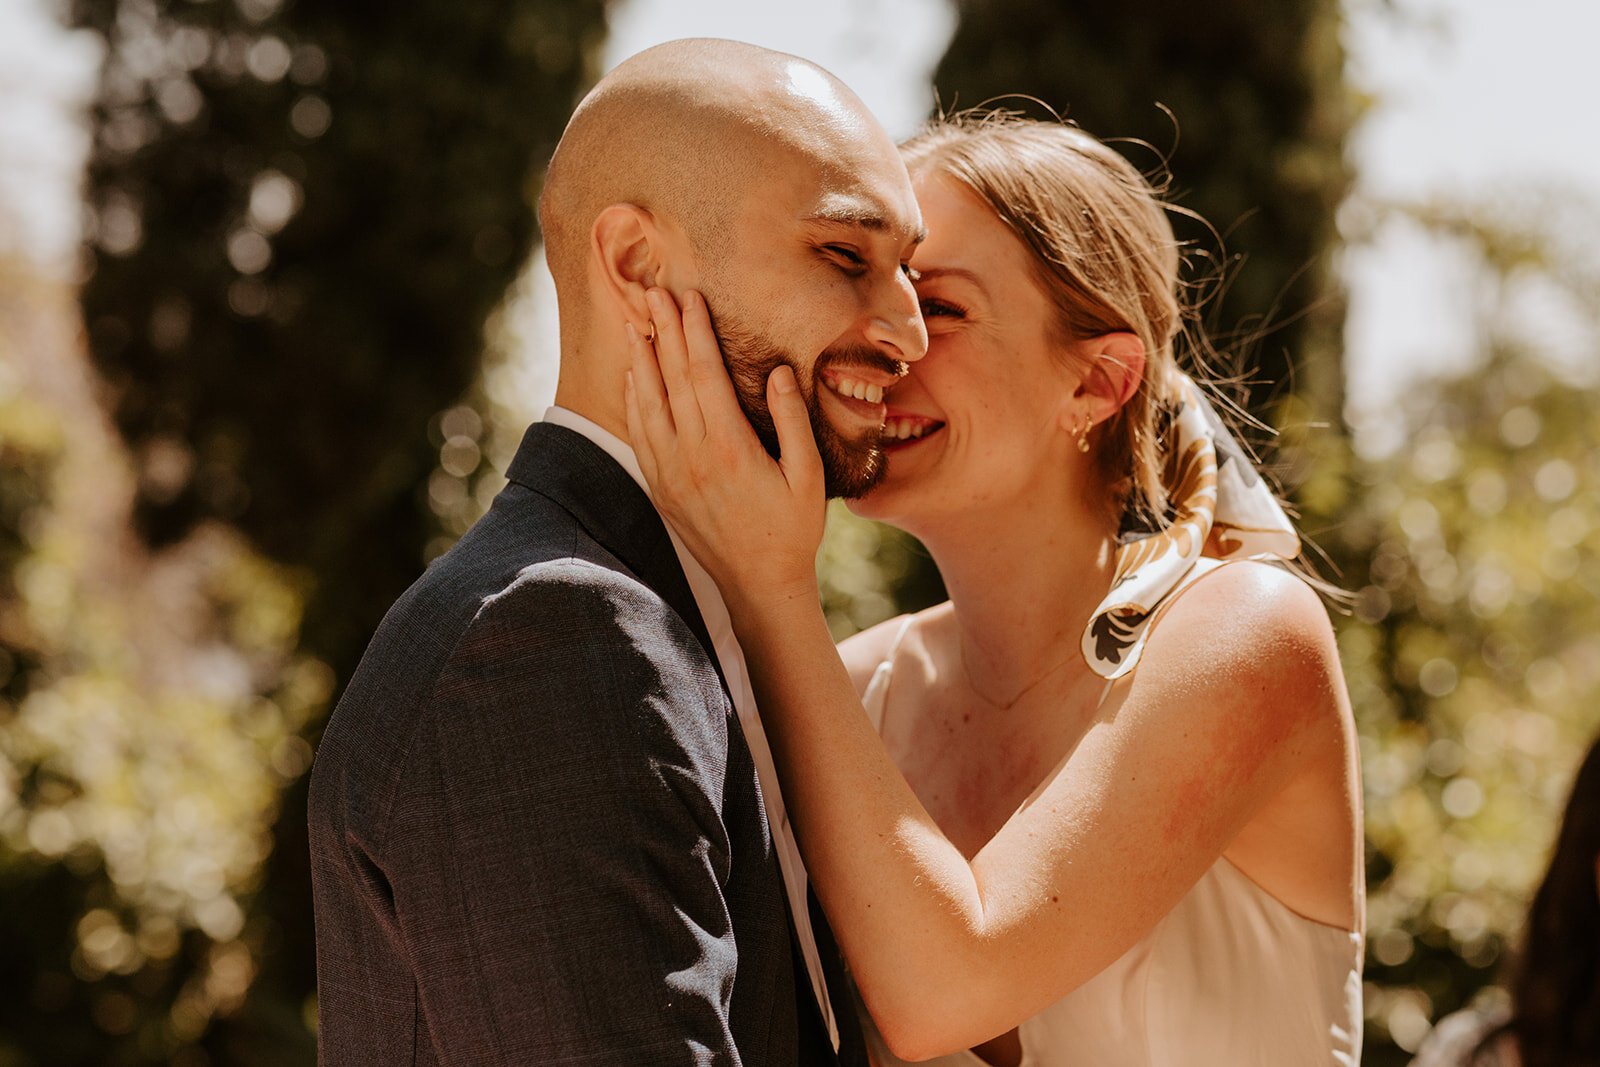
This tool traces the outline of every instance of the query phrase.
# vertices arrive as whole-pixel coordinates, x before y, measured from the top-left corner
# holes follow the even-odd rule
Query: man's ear
[[[1088,361],[1088,369],[1074,394],[1077,407],[1097,425],[1106,422],[1134,395],[1143,379],[1146,365],[1146,354],[1142,341],[1133,333],[1124,331],[1102,335],[1083,342],[1082,356]]]
[[[607,207],[597,216],[591,232],[591,250],[597,261],[603,292],[625,320],[634,324],[641,334],[646,333],[652,318],[644,294],[657,283],[661,270],[662,239],[656,220],[650,211],[634,204],[618,203]]]

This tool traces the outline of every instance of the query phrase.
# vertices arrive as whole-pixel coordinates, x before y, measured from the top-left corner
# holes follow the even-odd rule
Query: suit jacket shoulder
[[[630,478],[588,443],[562,430],[541,438],[551,453],[545,469],[515,476],[486,516],[403,595],[385,617],[330,720],[313,766],[310,806],[323,1062],[350,1065],[452,1062],[628,1063],[794,1063],[800,1005],[786,911],[753,765],[686,582],[659,517]]]
[[[443,663],[420,715],[431,737],[425,759],[412,750],[398,788],[425,804],[410,767],[449,756],[461,762],[458,772],[481,782],[490,774],[523,773],[564,803],[605,777],[619,793],[652,788],[650,779],[673,773],[694,788],[676,787],[681,797],[693,797],[692,810],[709,840],[725,849],[726,839],[718,812],[706,802],[723,795],[732,711],[713,665],[685,623],[658,595],[627,573],[578,557],[530,565],[504,590],[486,599]]]

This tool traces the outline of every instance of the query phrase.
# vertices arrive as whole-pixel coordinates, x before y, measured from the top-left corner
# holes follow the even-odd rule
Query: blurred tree
[[[1217,368],[1229,374],[1246,373],[1258,384],[1248,408],[1271,425],[1339,422],[1343,391],[1339,349],[1344,297],[1329,268],[1336,241],[1334,214],[1350,183],[1343,150],[1354,107],[1344,79],[1340,8],[1336,0],[1296,0],[1266,5],[1245,0],[1200,4],[1171,1],[1133,6],[1071,3],[1064,0],[957,0],[960,26],[934,77],[943,107],[951,109],[992,102],[1040,114],[1024,100],[996,98],[1025,93],[1101,138],[1120,139],[1119,145],[1140,169],[1171,171],[1170,200],[1200,215],[1226,239],[1224,249],[1207,228],[1180,214],[1173,219],[1180,240],[1190,242],[1190,281],[1196,295],[1216,290],[1205,315],[1213,340],[1234,365]],[[1296,455],[1287,479],[1298,486],[1312,471],[1306,457]],[[1318,455],[1315,474],[1329,474],[1327,459]],[[1302,403],[1280,411],[1292,390]]]
[[[117,425],[139,457],[139,531],[154,545],[177,539],[205,516],[235,523],[275,558],[306,565],[320,578],[305,628],[307,643],[342,663],[358,651],[395,592],[414,573],[433,520],[416,496],[437,456],[422,427],[475,380],[484,323],[533,244],[535,166],[548,156],[578,95],[593,75],[589,58],[604,31],[603,0],[491,0],[447,6],[280,4],[280,0],[198,3],[149,0],[75,0],[75,20],[108,36],[90,171],[93,270],[82,295],[96,365],[111,387]]]
[[[0,1063],[54,1065],[183,1062],[216,1016],[238,1010],[260,960],[266,925],[244,911],[257,892],[282,789],[309,766],[311,748],[297,733],[327,700],[332,681],[324,665],[294,651],[303,597],[295,574],[262,560],[236,532],[209,522],[181,541],[150,552],[128,533],[134,482],[128,459],[93,391],[71,286],[0,263],[0,913],[11,919],[0,931]]]
[[[211,543],[214,567],[197,565],[227,646],[246,649],[263,610],[278,610],[263,667],[299,648],[344,676],[385,608],[417,574],[435,524],[424,489],[440,456],[456,470],[481,460],[469,435],[430,441],[429,426],[476,378],[484,323],[533,242],[535,178],[587,81],[605,23],[605,0],[493,0],[434,7],[240,0],[73,0],[70,20],[101,33],[108,44],[94,114],[83,316],[117,429],[133,453],[133,526],[150,550]],[[172,908],[177,949],[160,971],[120,956],[125,989],[69,955],[89,945],[126,945],[105,920],[137,905],[121,879],[94,875],[96,843],[88,841],[76,866],[38,865],[14,890],[54,903],[27,932],[58,964],[41,986],[12,1001],[25,1014],[34,995],[58,1007],[49,1064],[192,1062],[284,1064],[311,1060],[312,935],[304,831],[304,761],[268,729],[266,750],[226,769],[203,746],[244,729],[225,704],[219,721],[197,704],[192,773],[262,812],[281,811],[273,835],[252,836],[242,874],[208,854],[251,909],[238,932]],[[260,676],[291,687],[275,721],[312,739],[332,684],[309,684],[286,662]],[[105,667],[128,684],[118,697],[127,721],[151,723],[153,746],[175,706],[155,698],[131,650]],[[6,454],[0,499],[34,499],[49,453],[14,446]],[[73,764],[59,785],[74,796],[95,773],[140,777],[149,752],[115,748],[95,767]],[[92,922],[61,887],[89,886]],[[15,1032],[41,1033],[49,1021],[34,1012]],[[46,646],[40,656],[83,659],[63,646]],[[261,807],[252,788],[277,772]],[[201,853],[217,841],[189,826]],[[275,562],[256,560],[234,530]],[[23,809],[41,796],[24,782]],[[65,734],[44,747],[73,747]],[[256,824],[235,811],[245,834]]]
[[[1573,770],[1600,724],[1600,432],[1594,414],[1600,395],[1600,266],[1579,236],[1600,232],[1600,217],[1583,218],[1577,197],[1531,197],[1508,192],[1490,202],[1388,209],[1381,225],[1411,227],[1445,241],[1468,263],[1478,349],[1460,374],[1407,391],[1390,415],[1404,427],[1400,450],[1357,463],[1355,495],[1342,534],[1358,599],[1340,635],[1342,656],[1362,729],[1369,851],[1368,1049],[1371,1065],[1404,1064],[1433,1022],[1484,987],[1517,935],[1531,890],[1542,876]]]

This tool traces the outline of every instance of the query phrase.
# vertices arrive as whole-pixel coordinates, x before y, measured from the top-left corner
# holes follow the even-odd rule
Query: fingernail
[[[625,388],[626,392],[631,393],[634,388],[634,377],[630,368],[625,375]],[[632,329],[630,323],[630,330]]]
[[[782,366],[776,372],[776,378],[775,385],[778,392],[785,395],[797,392],[797,384],[793,369],[787,366]]]
[[[691,290],[685,294],[685,310],[700,305],[702,299],[700,294],[697,291]]]
[[[652,308],[657,309],[664,307],[664,294],[660,289],[652,288],[647,291],[647,300],[651,304]]]
[[[639,340],[638,331],[631,322],[625,320],[625,328],[628,339],[631,344],[637,345]]]

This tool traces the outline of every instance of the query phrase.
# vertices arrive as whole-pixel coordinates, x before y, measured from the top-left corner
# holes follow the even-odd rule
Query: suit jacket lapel
[[[606,452],[580,434],[561,426],[534,422],[527,430],[507,473],[508,480],[548,497],[569,512],[597,542],[604,546],[677,612],[702,646],[721,679],[722,670],[703,619],[662,519],[643,490]]]
[[[604,546],[679,614],[706,652],[733,707],[732,697],[708,631],[661,517],[635,480],[596,444],[566,427],[537,423],[530,425],[507,472],[508,480],[549,498],[571,513],[596,541]],[[844,1065],[865,1064],[864,1046],[839,968],[838,953],[821,911],[812,900],[811,911],[830,991],[841,1028],[841,1048],[838,1060],[825,1035],[812,1057]],[[809,1007],[814,1032],[827,1033],[804,965],[787,893],[779,891],[789,926],[798,999]]]

